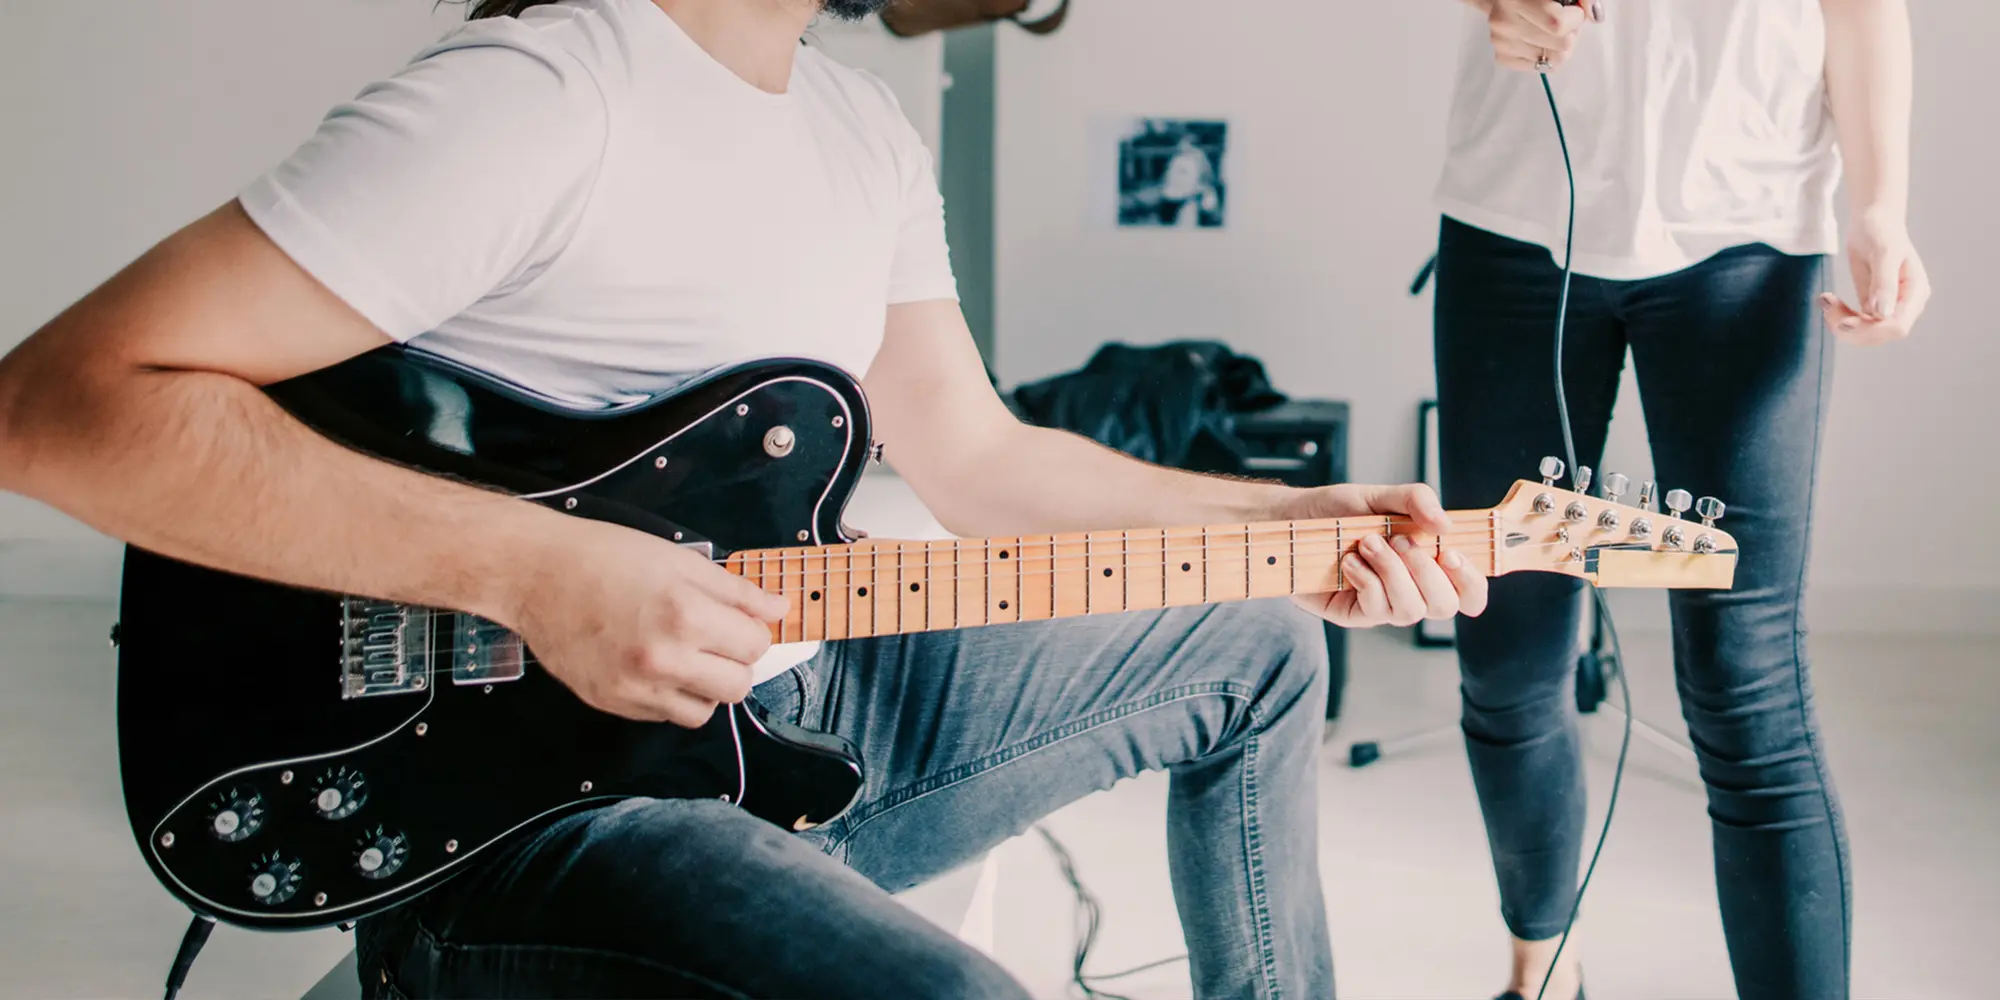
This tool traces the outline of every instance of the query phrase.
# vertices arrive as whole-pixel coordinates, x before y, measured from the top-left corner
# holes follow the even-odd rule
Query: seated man
[[[553,676],[606,713],[693,726],[746,697],[784,603],[680,546],[395,467],[333,445],[281,411],[258,387],[401,341],[584,406],[641,398],[718,364],[769,356],[812,356],[861,374],[896,468],[950,531],[977,536],[1396,512],[1439,534],[1451,527],[1428,489],[1344,486],[1305,491],[1149,467],[1072,435],[1018,424],[994,395],[958,310],[931,159],[883,84],[798,44],[820,6],[810,0],[580,0],[550,5],[485,0],[475,21],[330,115],[313,139],[229,203],[169,238],[0,361],[0,487],[42,498],[106,532],[165,555],[283,583],[475,612],[521,632]],[[1330,950],[1315,860],[1315,764],[1326,671],[1319,621],[1288,603],[1259,602],[836,643],[753,693],[777,717],[846,736],[871,764],[860,803],[842,819],[802,836],[775,829],[722,802],[636,799],[551,822],[424,896],[360,925],[361,977],[375,996],[1021,997],[997,965],[896,905],[888,894],[954,868],[1062,805],[1146,769],[1170,769],[1172,874],[1202,997],[1329,997]],[[1482,609],[1486,582],[1468,565],[1371,540],[1343,560],[1348,589],[1301,603],[1342,625],[1402,624]],[[882,0],[826,0],[828,14],[859,17]]]

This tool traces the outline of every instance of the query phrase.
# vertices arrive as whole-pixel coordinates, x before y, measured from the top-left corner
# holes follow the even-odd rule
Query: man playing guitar
[[[223,207],[167,239],[0,360],[0,487],[43,499],[109,534],[168,556],[270,581],[477,613],[522,633],[549,671],[591,706],[629,718],[699,726],[721,706],[753,697],[780,719],[845,736],[871,764],[860,803],[834,824],[792,835],[722,802],[635,799],[554,820],[413,902],[361,922],[362,978],[374,995],[1023,997],[997,965],[896,904],[889,895],[957,867],[1065,804],[1146,769],[1169,769],[1172,873],[1199,996],[1331,996],[1331,956],[1315,857],[1315,765],[1326,674],[1318,619],[1279,601],[835,642],[774,680],[752,676],[786,604],[705,558],[655,537],[396,467],[335,445],[282,411],[260,388],[399,341],[582,407],[650,397],[714,366],[760,357],[809,356],[861,373],[893,465],[950,531],[984,535],[1395,513],[1441,535],[1452,525],[1424,486],[1297,489],[1178,473],[1134,461],[1075,436],[1018,424],[993,393],[958,308],[930,157],[883,85],[798,43],[816,15],[866,15],[883,0],[575,0],[545,6],[486,0],[473,21],[328,116],[314,138]],[[1301,603],[1350,628],[1480,613],[1487,585],[1470,565],[1372,537],[1341,564],[1350,589]]]

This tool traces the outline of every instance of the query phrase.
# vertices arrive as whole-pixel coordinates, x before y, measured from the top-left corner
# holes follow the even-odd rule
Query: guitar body
[[[290,588],[202,568],[134,548],[127,551],[119,632],[118,736],[128,813],[143,854],[161,882],[192,909],[225,922],[262,929],[305,929],[354,920],[417,896],[470,862],[553,817],[630,797],[723,798],[789,830],[818,825],[843,814],[860,790],[860,762],[845,741],[769,720],[751,703],[720,712],[701,730],[632,722],[592,710],[541,669],[512,659],[497,627],[476,618]],[[331,440],[404,466],[493,488],[580,516],[611,521],[722,556],[747,549],[846,542],[840,518],[869,452],[868,414],[858,385],[838,369],[805,360],[762,361],[715,372],[657,399],[611,411],[579,413],[453,366],[390,347],[269,389],[278,402]]]

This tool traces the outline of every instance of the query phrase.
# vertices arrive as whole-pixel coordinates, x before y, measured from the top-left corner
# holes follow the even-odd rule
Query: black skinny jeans
[[[1761,244],[1736,247],[1674,274],[1632,282],[1574,278],[1565,346],[1565,379],[1579,462],[1598,467],[1628,346],[1633,356],[1660,490],[1678,487],[1728,503],[1724,526],[1742,548],[1733,590],[1674,592],[1670,598],[1678,691],[1709,796],[1715,875],[1738,994],[1763,1000],[1848,996],[1850,860],[1812,706],[1801,609],[1816,465],[1832,354],[1813,305],[1825,259],[1789,256]],[[1580,646],[1581,582],[1551,574],[1522,574],[1495,580],[1488,612],[1457,623],[1466,747],[1487,828],[1507,926],[1519,939],[1542,940],[1562,933],[1575,895],[1583,844],[1586,797],[1571,687]],[[1553,327],[1560,273],[1547,250],[1446,219],[1442,223],[1436,278],[1435,336],[1443,500],[1458,509],[1491,506],[1516,479],[1532,477],[1539,458],[1563,450],[1552,384]]]

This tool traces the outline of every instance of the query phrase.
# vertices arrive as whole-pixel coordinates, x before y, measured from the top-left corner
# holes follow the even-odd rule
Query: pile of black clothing
[[[1236,415],[1266,410],[1287,400],[1271,386],[1262,363],[1214,341],[1183,341],[1142,348],[1119,343],[1105,344],[1082,369],[1018,387],[1009,396],[1014,409],[1028,423],[1072,431],[1139,459],[1166,466],[1202,472],[1235,473],[1243,469],[1243,449],[1233,430]]]

